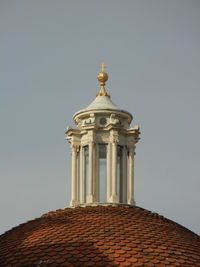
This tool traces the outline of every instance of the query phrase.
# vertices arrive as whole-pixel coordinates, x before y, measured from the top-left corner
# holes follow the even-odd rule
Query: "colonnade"
[[[99,183],[99,144],[91,141],[85,146],[71,144],[72,160],[72,196],[70,205],[73,206],[79,204],[99,202]],[[122,145],[122,154],[121,158],[120,169],[117,169],[117,156],[118,144],[119,143],[115,142],[104,144],[107,148],[106,159],[106,182],[105,186],[106,194],[106,203],[126,203],[134,205],[134,149],[134,145],[130,146]],[[85,150],[87,146],[89,153],[88,158],[88,172],[86,178],[86,165]],[[119,177],[120,182],[117,184],[117,174]],[[79,168],[77,163],[78,161],[78,155],[79,157]],[[85,183],[87,178],[87,184]],[[79,174],[77,170],[79,169]]]

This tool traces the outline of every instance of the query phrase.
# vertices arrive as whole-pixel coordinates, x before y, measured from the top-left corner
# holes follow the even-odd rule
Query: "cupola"
[[[102,63],[101,70],[97,77],[100,83],[100,90],[93,102],[87,107],[75,113],[73,118],[77,128],[68,127],[66,134],[66,138],[71,145],[72,163],[72,193],[70,205],[73,207],[79,205],[98,203],[119,203],[135,205],[134,194],[134,164],[135,146],[139,139],[139,128],[136,124],[132,129],[131,124],[133,118],[130,112],[121,109],[111,101],[110,95],[106,91],[105,84],[108,79],[108,75],[104,70],[105,65]]]

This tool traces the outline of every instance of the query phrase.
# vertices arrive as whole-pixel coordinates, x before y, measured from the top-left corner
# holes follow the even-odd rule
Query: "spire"
[[[100,86],[101,88],[98,94],[96,95],[99,96],[108,96],[110,95],[106,92],[105,88],[105,84],[108,79],[108,75],[105,71],[104,73],[104,70],[106,66],[103,62],[101,65],[101,71],[98,75],[97,77],[100,83]]]

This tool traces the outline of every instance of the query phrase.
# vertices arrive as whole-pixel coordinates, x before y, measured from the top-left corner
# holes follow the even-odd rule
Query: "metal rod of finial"
[[[105,87],[105,84],[108,79],[108,75],[105,71],[104,73],[104,70],[106,66],[104,63],[105,62],[103,62],[100,67],[101,67],[101,71],[98,75],[97,77],[100,83],[100,88],[101,86],[100,92],[96,95],[103,96],[109,96],[109,95],[106,91],[104,85]]]
[[[104,61],[101,66],[102,71],[103,73],[106,66],[104,63]]]

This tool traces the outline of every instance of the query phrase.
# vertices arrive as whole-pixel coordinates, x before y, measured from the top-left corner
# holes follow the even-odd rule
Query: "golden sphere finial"
[[[104,73],[104,70],[106,66],[103,62],[101,66],[101,71],[98,75],[97,77],[100,83],[101,89],[98,95],[101,96],[108,96],[107,91],[106,93],[105,86],[104,88],[106,82],[108,79],[108,75],[105,71]]]

